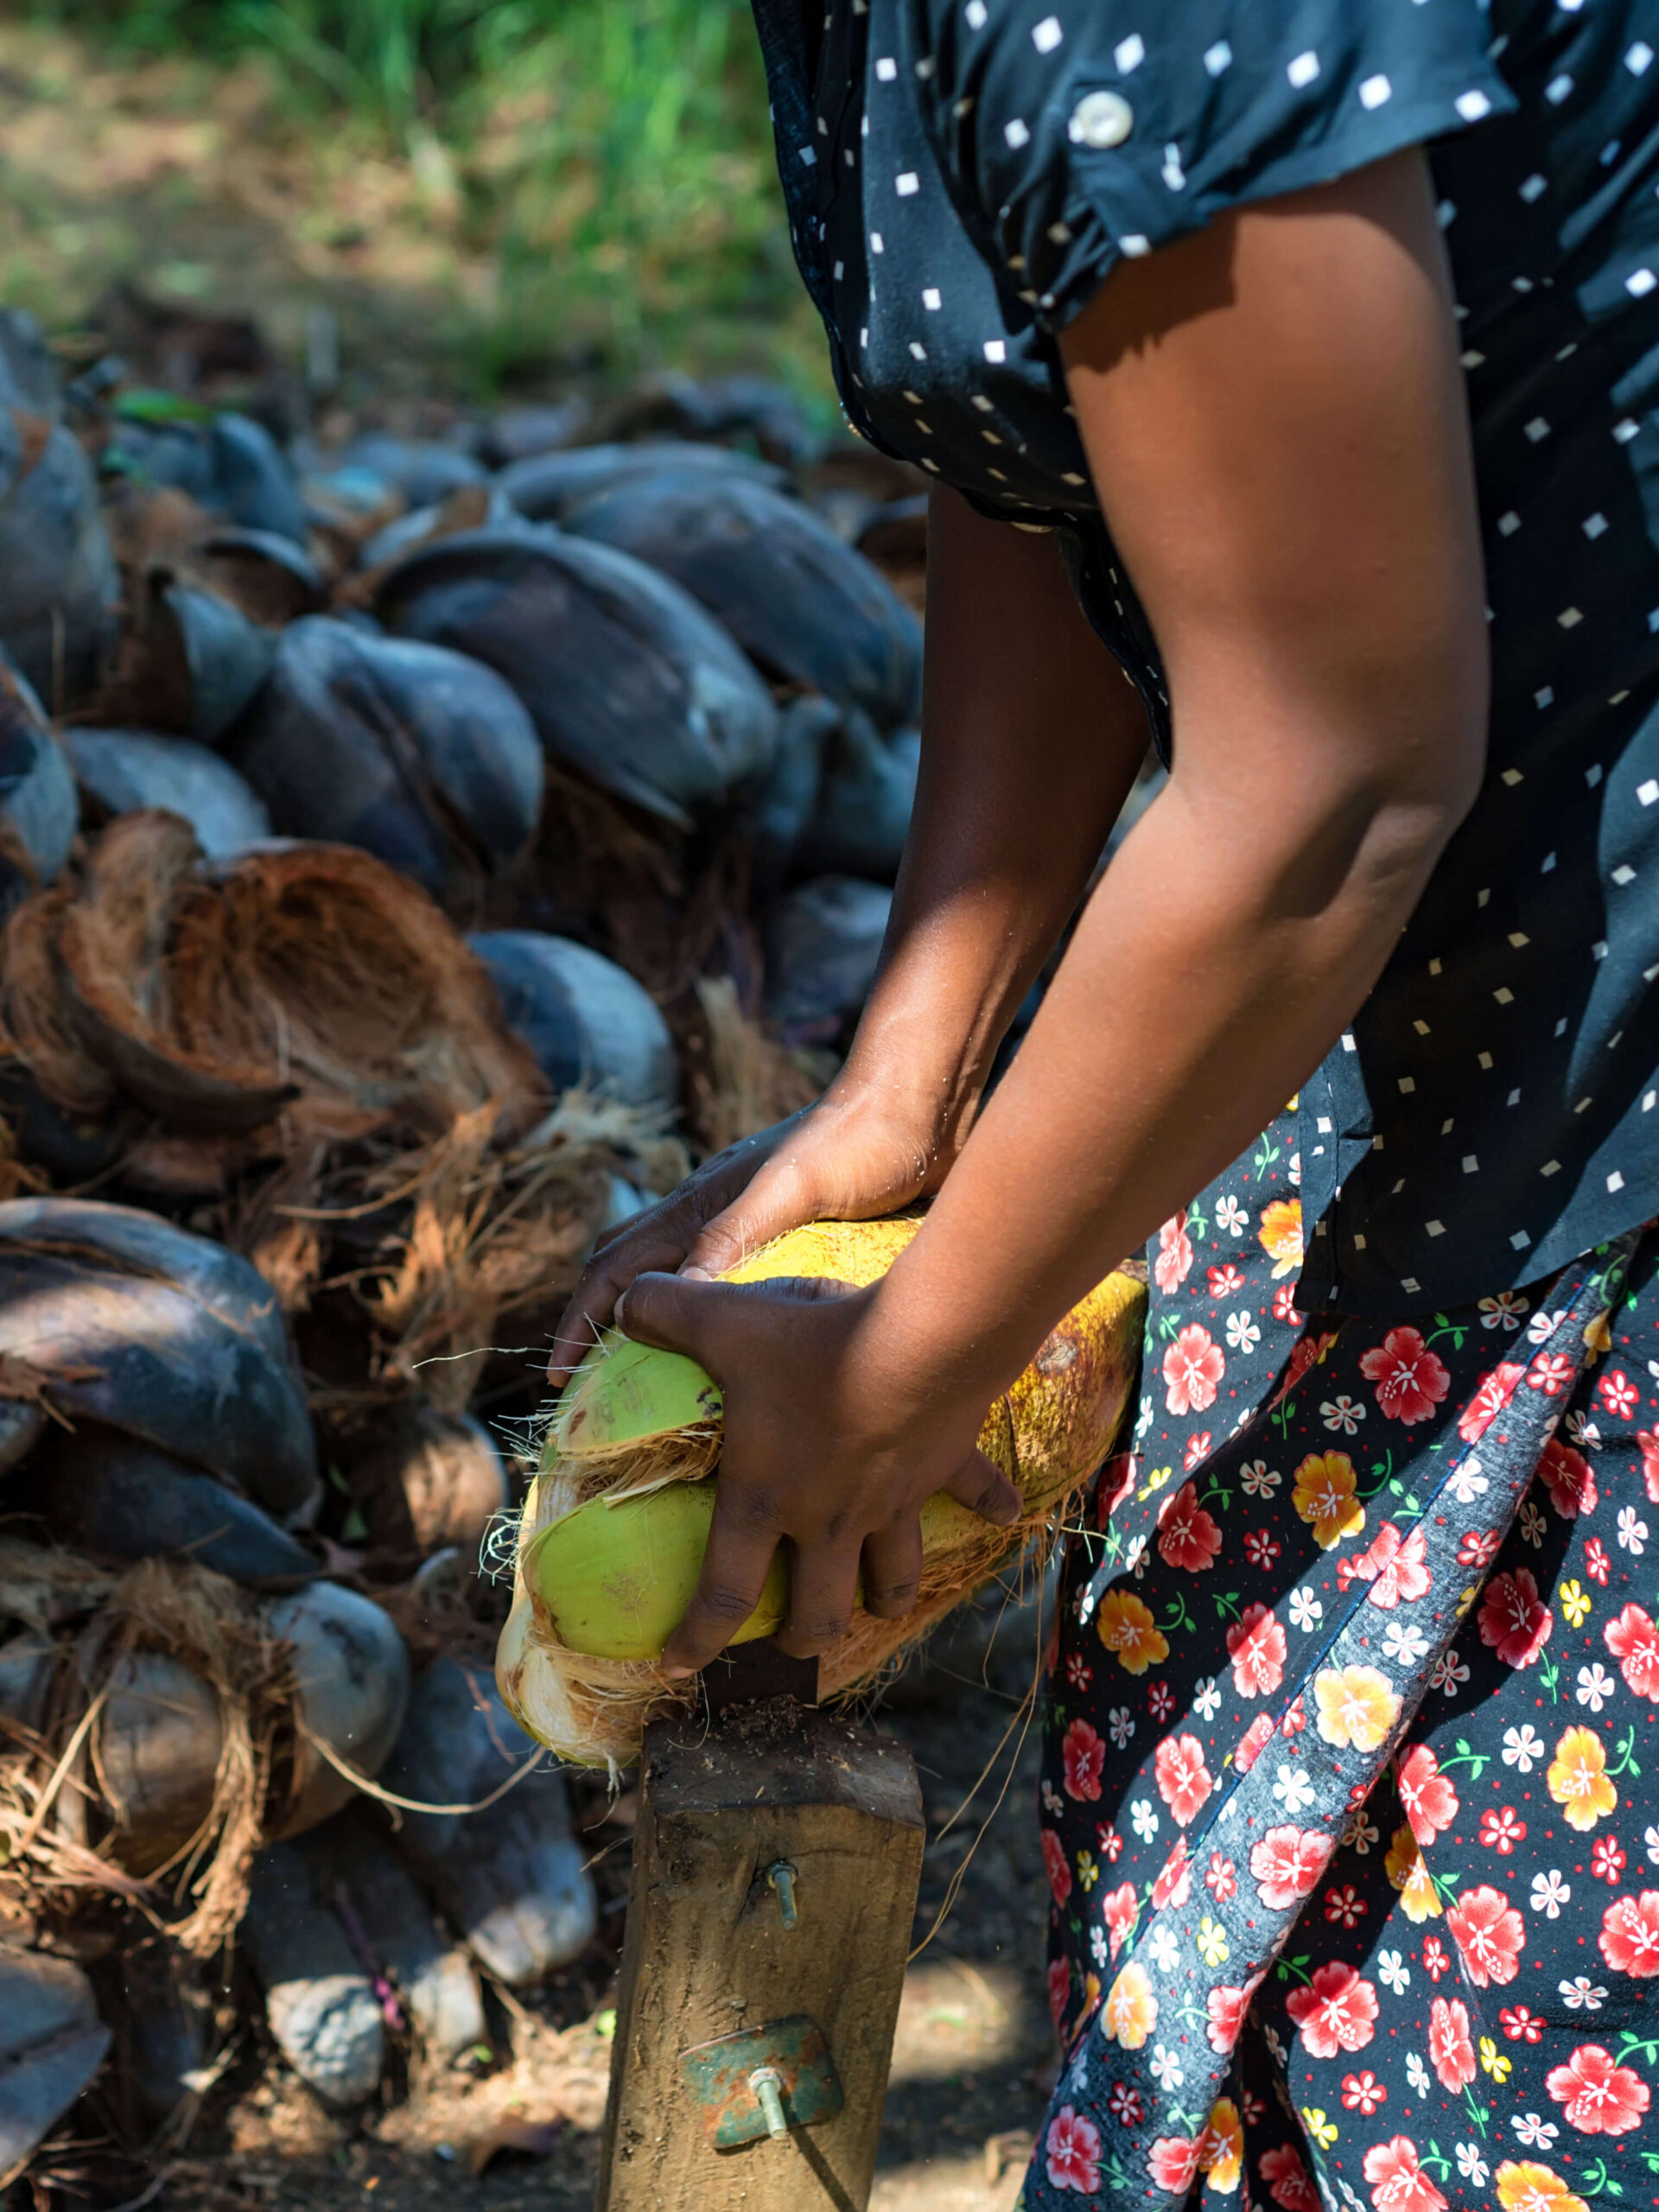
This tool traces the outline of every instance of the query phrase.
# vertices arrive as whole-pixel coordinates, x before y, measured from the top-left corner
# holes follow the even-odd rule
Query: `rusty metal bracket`
[[[680,2075],[708,2138],[716,2148],[728,2149],[832,2119],[843,2109],[843,2094],[824,2033],[810,2018],[802,2013],[694,2046],[679,2054]]]

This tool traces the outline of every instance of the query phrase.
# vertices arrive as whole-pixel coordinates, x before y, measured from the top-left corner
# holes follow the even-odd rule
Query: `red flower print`
[[[1359,1580],[1373,1583],[1369,1602],[1382,1610],[1393,1610],[1403,1602],[1412,1602],[1427,1592],[1431,1582],[1425,1563],[1426,1537],[1422,1528],[1414,1529],[1404,1538],[1393,1522],[1384,1522],[1367,1549],[1347,1562],[1344,1580]]]
[[[1650,1432],[1642,1431],[1637,1433],[1637,1441],[1642,1453],[1646,1491],[1650,1502],[1659,1503],[1659,1438]]]
[[[1626,1420],[1635,1413],[1640,1402],[1640,1393],[1621,1370],[1611,1370],[1599,1378],[1597,1386],[1597,1392],[1606,1412],[1616,1419]]]
[[[1148,2157],[1148,2172],[1160,2188],[1175,2194],[1184,2194],[1189,2188],[1196,2171],[1199,2140],[1166,2137],[1154,2141]]]
[[[1039,1840],[1051,1887],[1056,1904],[1064,1906],[1073,1885],[1071,1874],[1065,1852],[1058,1836],[1053,1830],[1046,1827],[1039,1830]]]
[[[1113,1823],[1109,1823],[1103,1826],[1097,1826],[1097,1847],[1109,1863],[1114,1865],[1124,1847],[1123,1840]]]
[[[1389,1331],[1381,1345],[1365,1352],[1359,1361],[1361,1373],[1376,1386],[1376,1402],[1382,1414],[1408,1426],[1431,1418],[1434,1407],[1446,1397],[1451,1378],[1442,1361],[1427,1347],[1417,1329],[1403,1326]]]
[[[1487,1586],[1485,1596],[1477,1618],[1483,1644],[1496,1650],[1501,1662],[1516,1669],[1535,1663],[1551,1633],[1552,1618],[1549,1607],[1540,1599],[1535,1577],[1529,1569],[1521,1568],[1493,1576]]]
[[[1415,2145],[1410,2138],[1402,2135],[1367,2149],[1363,2168],[1377,2212],[1446,2212],[1447,2200],[1420,2167]]]
[[[1297,2024],[1304,2049],[1313,2058],[1331,2058],[1339,2050],[1356,2052],[1372,2041],[1378,2007],[1374,1986],[1345,1962],[1333,1961],[1316,1969],[1309,1986],[1294,1991],[1286,2001],[1287,2012]]]
[[[1636,1897],[1626,1896],[1615,1900],[1605,1911],[1599,1943],[1603,1956],[1611,1968],[1640,1979],[1659,1974],[1659,1891],[1649,1890]]]
[[[1486,1987],[1490,1983],[1506,1984],[1516,1977],[1525,1933],[1521,1912],[1509,1906],[1505,1894],[1484,1884],[1465,1895],[1446,1913],[1447,1928],[1458,1945],[1468,1974],[1478,1987]]]
[[[1305,1318],[1296,1308],[1294,1303],[1295,1285],[1288,1281],[1280,1283],[1274,1294],[1272,1310],[1274,1319],[1281,1324],[1300,1325]]]
[[[1200,1740],[1192,1734],[1166,1738],[1159,1745],[1155,1757],[1156,1781],[1161,1796],[1179,1827],[1187,1826],[1208,1798],[1214,1785],[1205,1766]]]
[[[1250,1871],[1262,1904],[1274,1910],[1284,1910],[1310,1896],[1332,1851],[1332,1838],[1318,1830],[1302,1830],[1288,1825],[1272,1828],[1251,1849]]]
[[[1109,1956],[1113,1961],[1133,1931],[1138,1915],[1138,1902],[1135,1885],[1127,1881],[1103,1897],[1102,1910],[1109,1936]]]
[[[1567,2064],[1551,2069],[1545,2082],[1550,2096],[1563,2107],[1563,2116],[1569,2125],[1586,2133],[1621,2134],[1637,2127],[1650,2102],[1649,2088],[1632,2069],[1615,2063],[1610,2053],[1599,2044],[1579,2045]]]
[[[1236,1690],[1242,1698],[1271,1694],[1280,1688],[1287,1647],[1286,1634],[1268,1607],[1260,1602],[1250,1605],[1227,1632],[1226,1643],[1232,1662]]]
[[[1144,2116],[1144,2106],[1140,2091],[1131,2084],[1115,2081],[1109,2089],[1107,2101],[1109,2113],[1123,2126],[1132,2127],[1140,2125]]]
[[[1057,2034],[1063,2034],[1063,2025],[1070,1999],[1071,1973],[1069,1963],[1064,1958],[1050,1961],[1047,1970],[1047,1984],[1049,2007]]]
[[[1490,1565],[1498,1548],[1501,1539],[1500,1532],[1494,1530],[1466,1532],[1460,1540],[1457,1556],[1459,1564],[1482,1571]]]
[[[1496,1851],[1502,1856],[1508,1856],[1527,1834],[1527,1826],[1510,1808],[1505,1807],[1484,1811],[1481,1817],[1480,1840],[1483,1845]]]
[[[1467,2009],[1460,1999],[1436,1997],[1432,2000],[1428,2035],[1429,2056],[1442,2087],[1452,2094],[1476,2079],[1477,2068]]]
[[[1452,1823],[1460,1808],[1454,1785],[1440,1773],[1436,1754],[1429,1745],[1421,1744],[1413,1745],[1400,1762],[1396,1774],[1399,1794],[1414,1835],[1420,1845],[1430,1844]]]
[[[1262,1530],[1248,1534],[1243,1543],[1247,1560],[1252,1567],[1263,1567],[1271,1566],[1281,1555],[1281,1547],[1268,1530]]]
[[[1306,1712],[1304,1694],[1299,1693],[1287,1707],[1280,1724],[1280,1733],[1288,1741],[1306,1726]]]
[[[1218,1852],[1212,1853],[1205,1878],[1205,1883],[1218,1904],[1227,1904],[1236,1894],[1238,1886],[1234,1862]]]
[[[1101,1794],[1101,1779],[1105,1748],[1103,1740],[1088,1721],[1077,1717],[1070,1725],[1062,1743],[1064,1786],[1067,1796],[1077,1801],[1097,1801]]]
[[[1376,2079],[1370,2069],[1359,2075],[1349,2074],[1344,2077],[1341,2085],[1341,2098],[1345,2108],[1361,2113],[1366,2118],[1370,2118],[1387,2099],[1387,2088]]]
[[[1592,1537],[1587,1541],[1585,1550],[1585,1567],[1589,1576],[1600,1586],[1605,1587],[1608,1580],[1610,1564],[1608,1554],[1599,1539]]]
[[[1501,1363],[1496,1370],[1481,1378],[1473,1397],[1459,1419],[1459,1433],[1463,1441],[1471,1445],[1478,1441],[1495,1418],[1507,1406],[1525,1371],[1522,1366],[1511,1363]]]
[[[1616,1885],[1627,1863],[1627,1856],[1614,1837],[1609,1836],[1596,1842],[1592,1848],[1591,1870],[1592,1878],[1606,1881],[1611,1885]]]
[[[1659,1702],[1659,1629],[1643,1608],[1627,1603],[1618,1616],[1604,1624],[1604,1640],[1609,1650],[1620,1660],[1620,1671],[1627,1686],[1638,1695]]]
[[[1075,1651],[1068,1655],[1066,1664],[1067,1679],[1071,1688],[1080,1692],[1086,1691],[1093,1681],[1093,1670],[1081,1654]]]
[[[1112,1514],[1128,1496],[1136,1481],[1138,1464],[1134,1453],[1126,1453],[1109,1460],[1102,1468],[1096,1491],[1097,1525],[1103,1529],[1108,1525]]]
[[[1524,2005],[1503,2008],[1499,2014],[1499,2023],[1506,2037],[1512,2040],[1522,2039],[1531,2045],[1540,2042],[1546,2024],[1542,2017],[1533,2013]]]
[[[1148,1709],[1153,1720],[1160,1724],[1167,1720],[1173,1713],[1175,1703],[1174,1694],[1166,1683],[1160,1681],[1154,1684],[1148,1694]]]
[[[1351,1929],[1357,1926],[1366,1912],[1367,1906],[1353,1885],[1350,1884],[1327,1890],[1325,1901],[1325,1916],[1326,1921]]]
[[[1223,2054],[1230,2053],[1237,2043],[1250,2002],[1265,1974],[1265,1968],[1250,1978],[1242,1987],[1224,1986],[1211,1989],[1207,1998],[1207,2038],[1212,2050]]]
[[[1592,1511],[1599,1500],[1593,1470],[1585,1456],[1553,1437],[1545,1446],[1539,1464],[1539,1473],[1558,1516],[1569,1520]]]
[[[1082,2195],[1096,2196],[1099,2190],[1100,2133],[1094,2122],[1068,2105],[1050,2123],[1044,2145],[1046,2175],[1051,2186],[1059,2191],[1074,2190]]]
[[[1221,1550],[1221,1529],[1211,1514],[1199,1504],[1195,1484],[1189,1480],[1160,1508],[1158,1549],[1166,1565],[1193,1573],[1209,1570]]]
[[[1245,1277],[1237,1267],[1230,1262],[1220,1265],[1213,1265],[1209,1268],[1207,1278],[1210,1299],[1218,1304],[1236,1298],[1245,1287]]]
[[[1439,1979],[1450,1968],[1451,1960],[1438,1936],[1430,1936],[1425,1938],[1422,1954],[1425,1969],[1433,1982],[1438,1983]]]
[[[1234,1753],[1235,1769],[1241,1773],[1247,1772],[1255,1763],[1261,1751],[1274,1733],[1274,1725],[1270,1715],[1263,1713],[1252,1721]]]
[[[1211,1452],[1212,1439],[1211,1433],[1206,1430],[1190,1436],[1184,1449],[1183,1460],[1183,1471],[1190,1473]]]
[[[1559,1353],[1541,1354],[1534,1361],[1526,1378],[1529,1388],[1550,1397],[1559,1396],[1570,1387],[1576,1377],[1573,1361],[1566,1355]]]
[[[1287,2212],[1318,2212],[1319,2201],[1313,2183],[1296,2149],[1287,2146],[1274,2146],[1262,2152],[1260,2161],[1261,2173],[1274,2202]]]
[[[1166,1295],[1173,1295],[1185,1280],[1193,1263],[1193,1249],[1185,1228],[1185,1215],[1179,1215],[1164,1223],[1159,1232],[1160,1251],[1154,1263],[1154,1273],[1158,1287]]]
[[[1204,1410],[1214,1402],[1225,1368],[1224,1356],[1203,1326],[1195,1323],[1180,1329],[1176,1338],[1166,1350],[1163,1364],[1167,1411],[1177,1417]]]
[[[1154,1885],[1150,1902],[1156,1911],[1169,1904],[1178,1908],[1187,1902],[1191,1888],[1191,1866],[1185,1837],[1179,1838]]]

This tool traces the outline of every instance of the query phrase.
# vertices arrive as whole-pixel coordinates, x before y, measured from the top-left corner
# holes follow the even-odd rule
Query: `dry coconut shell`
[[[677,1370],[671,1403],[653,1418],[638,1369],[626,1389],[600,1390],[607,1346],[578,1370],[550,1426],[543,1465],[521,1522],[512,1611],[498,1647],[497,1679],[505,1701],[524,1727],[573,1764],[620,1767],[636,1760],[649,1719],[686,1704],[696,1693],[662,1676],[655,1656],[601,1656],[567,1642],[537,1572],[537,1551],[548,1532],[582,1506],[601,1498],[639,1497],[671,1484],[702,1482],[718,1471],[721,1410],[719,1390],[693,1362],[663,1354]],[[944,1501],[931,1501],[924,1519],[925,1549],[918,1605],[908,1618],[893,1622],[856,1611],[850,1629],[819,1662],[822,1694],[834,1697],[858,1691],[941,1617],[1036,1540],[1050,1542],[1066,1500],[1107,1456],[1133,1392],[1139,1363],[1146,1292],[1133,1274],[1111,1274],[1054,1328],[1014,1385],[989,1408],[978,1445],[1021,1489],[1027,1512],[1013,1529],[1000,1529]],[[726,1274],[734,1282],[810,1275],[864,1286],[880,1278],[918,1230],[918,1216],[878,1222],[811,1224],[777,1239]],[[645,1612],[634,1565],[615,1607]],[[612,1344],[638,1363],[625,1338]],[[769,1632],[758,1615],[752,1633]],[[653,1580],[671,1571],[659,1561]]]

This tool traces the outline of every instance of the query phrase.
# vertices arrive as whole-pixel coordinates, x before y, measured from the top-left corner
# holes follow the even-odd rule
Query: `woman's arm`
[[[633,1285],[620,1317],[630,1333],[694,1352],[723,1384],[728,1413],[718,1507],[699,1593],[670,1648],[677,1664],[704,1664],[751,1607],[780,1536],[796,1550],[790,1648],[821,1650],[848,1620],[860,1563],[882,1610],[904,1610],[920,1566],[916,1510],[930,1489],[988,1487],[970,1454],[984,1405],[1018,1373],[1051,1323],[1108,1268],[1236,1156],[1328,1050],[1371,987],[1480,781],[1487,701],[1481,559],[1455,328],[1425,161],[1410,153],[1318,190],[1229,216],[1202,234],[1116,274],[1065,344],[1073,403],[1117,542],[1158,635],[1172,686],[1174,772],[1097,888],[1019,1058],[973,1132],[916,1240],[874,1290],[811,1304],[649,1275]]]
[[[1144,754],[1148,735],[1141,702],[1078,609],[1052,537],[984,519],[951,491],[938,489],[931,500],[922,756],[917,798],[881,963],[848,1061],[823,1100],[804,1114],[725,1153],[599,1249],[560,1324],[551,1378],[561,1381],[607,1322],[624,1288],[642,1271],[681,1268],[712,1274],[785,1230],[817,1217],[873,1217],[937,1187],[966,1138],[1001,1036],[1076,907]]]

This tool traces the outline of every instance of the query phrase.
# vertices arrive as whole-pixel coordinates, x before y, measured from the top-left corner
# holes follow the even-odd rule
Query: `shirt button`
[[[1098,90],[1085,96],[1077,104],[1069,123],[1069,135],[1072,141],[1096,149],[1107,149],[1120,144],[1128,138],[1134,127],[1134,113],[1128,103],[1122,95],[1109,90]]]

